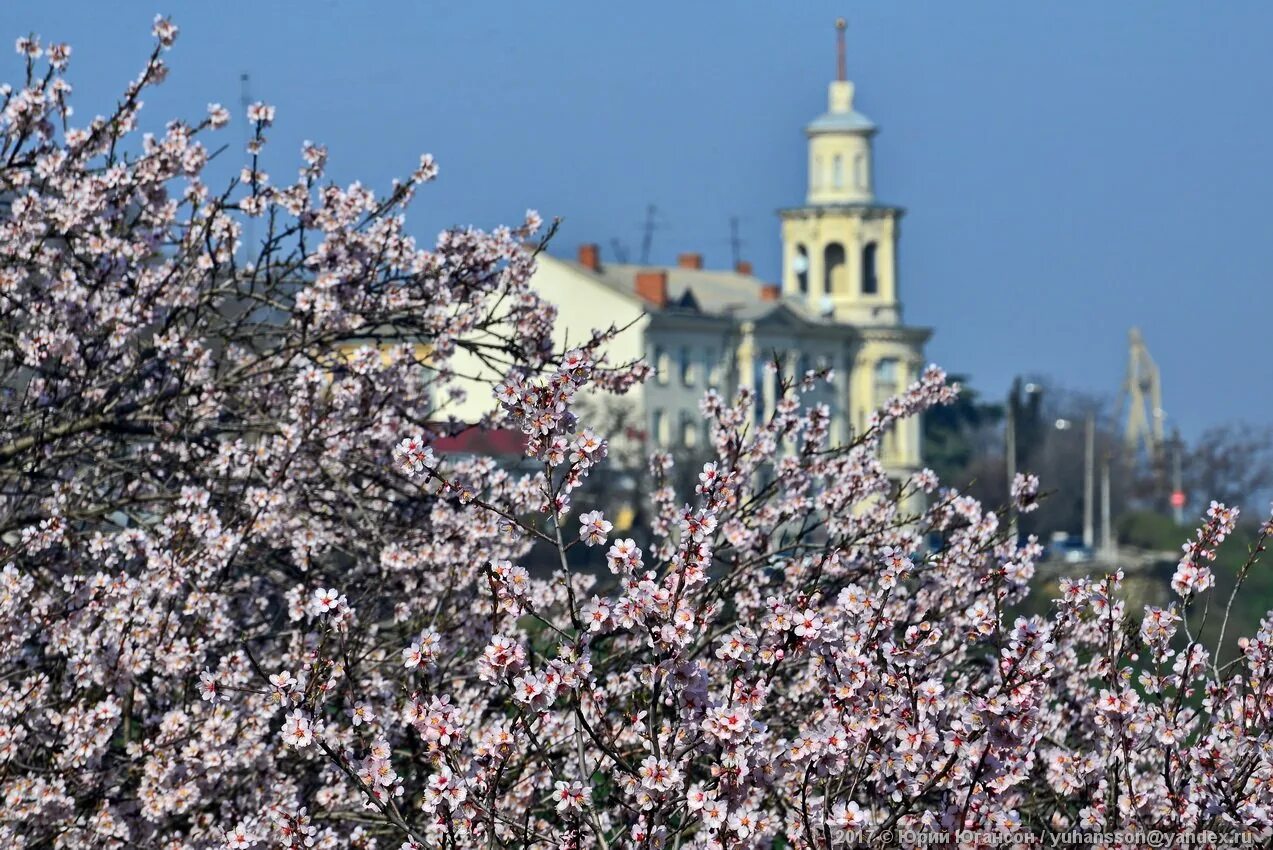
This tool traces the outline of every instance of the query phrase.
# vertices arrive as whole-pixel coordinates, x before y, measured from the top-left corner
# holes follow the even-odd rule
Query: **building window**
[[[695,369],[695,365],[691,355],[691,350],[687,347],[681,347],[679,351],[679,370],[681,383],[685,386],[693,386],[696,380]]]
[[[704,351],[704,371],[706,378],[706,382],[709,387],[718,388],[720,383],[721,368],[717,350],[708,348]]]
[[[654,409],[651,413],[651,435],[656,446],[666,446],[668,442],[667,423],[666,415],[662,409]]]
[[[698,425],[691,413],[683,413],[681,423],[681,442],[684,447],[692,449],[696,447],[698,442]]]
[[[875,368],[875,386],[876,404],[880,405],[897,393],[898,383],[899,361],[892,358],[885,358],[877,361]]]
[[[821,156],[815,156],[812,178],[812,186],[815,190],[821,187],[822,172],[823,164]]]
[[[837,154],[833,157],[832,166],[832,184],[834,189],[841,189],[843,186],[843,160],[842,156]]]
[[[845,260],[845,252],[843,246],[838,243],[832,243],[826,246],[824,253],[824,280],[823,285],[825,294],[829,295],[835,292],[845,292],[844,279],[846,273]]]
[[[868,188],[868,184],[865,154],[859,153],[855,156],[854,163],[855,180],[857,188],[864,190]]]
[[[669,370],[670,368],[669,357],[665,349],[660,346],[654,346],[651,358],[655,374],[655,379],[658,384],[665,385],[668,383]]]
[[[809,288],[809,269],[810,265],[807,250],[804,245],[796,245],[796,254],[793,260],[793,270],[795,274],[798,290],[801,295],[807,295]]]
[[[867,294],[878,294],[878,283],[876,263],[877,251],[877,243],[869,242],[864,247],[862,253],[862,293]]]

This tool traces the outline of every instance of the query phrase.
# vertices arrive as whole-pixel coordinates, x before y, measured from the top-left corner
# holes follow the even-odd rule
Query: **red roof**
[[[433,442],[432,447],[439,453],[471,454],[493,456],[520,455],[524,454],[526,443],[525,435],[518,431],[510,429],[486,429],[471,427],[454,436],[442,437]]]

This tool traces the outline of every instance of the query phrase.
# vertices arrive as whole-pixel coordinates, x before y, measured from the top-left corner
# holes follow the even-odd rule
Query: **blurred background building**
[[[775,283],[768,283],[744,260],[722,269],[707,268],[702,253],[682,253],[673,267],[607,261],[598,244],[582,244],[572,260],[541,254],[535,288],[558,308],[558,343],[577,344],[610,325],[626,329],[606,348],[610,362],[618,365],[645,357],[655,373],[626,399],[589,398],[609,421],[612,441],[627,437],[647,446],[692,452],[708,438],[698,404],[709,387],[730,398],[743,387],[752,390],[756,422],[770,416],[784,381],[797,380],[809,371],[830,370],[833,378],[805,397],[807,403],[825,403],[831,412],[831,439],[841,445],[866,428],[871,413],[917,378],[925,365],[923,346],[931,331],[903,324],[898,275],[898,239],[902,208],[876,200],[871,149],[877,126],[854,107],[854,84],[845,78],[843,21],[837,23],[839,72],[828,91],[828,110],[807,125],[808,179],[804,205],[779,210],[784,263]],[[882,438],[883,462],[902,475],[921,465],[921,422],[912,418],[900,422]],[[457,417],[476,419],[492,402],[477,388]]]

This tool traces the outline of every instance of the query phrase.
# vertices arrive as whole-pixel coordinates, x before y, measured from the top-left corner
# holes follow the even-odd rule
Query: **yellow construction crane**
[[[1127,373],[1122,390],[1122,399],[1127,412],[1124,440],[1128,454],[1134,456],[1142,444],[1151,462],[1159,461],[1164,447],[1164,415],[1159,370],[1150,355],[1140,330],[1134,327],[1129,331],[1129,356]]]

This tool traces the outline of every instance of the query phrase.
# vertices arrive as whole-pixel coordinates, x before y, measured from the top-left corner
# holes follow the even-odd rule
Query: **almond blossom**
[[[701,401],[710,457],[681,472],[678,457],[654,452],[641,478],[642,521],[617,540],[602,508],[611,436],[584,413],[583,396],[626,393],[650,373],[646,364],[614,362],[609,343],[625,330],[604,325],[566,350],[554,343],[555,308],[533,290],[534,263],[554,228],[532,213],[514,228],[447,230],[425,245],[409,234],[407,206],[438,172],[427,154],[385,190],[328,180],[323,146],[306,142],[294,170],[261,164],[275,108],[253,104],[242,179],[215,190],[203,174],[230,112],[215,104],[148,136],[137,130],[145,93],[164,78],[177,27],[161,17],[154,50],[110,114],[82,122],[69,109],[69,49],[26,37],[17,45],[26,78],[0,98],[0,553],[0,845],[7,847],[795,848],[821,850],[903,834],[1084,830],[1273,830],[1273,612],[1233,652],[1203,640],[1200,620],[1226,608],[1215,596],[1216,547],[1235,531],[1236,511],[1214,503],[1178,565],[1174,605],[1132,606],[1121,571],[1061,579],[1053,605],[1026,609],[1039,543],[1013,539],[1006,517],[1038,503],[1039,480],[1023,474],[1007,507],[987,507],[923,470],[903,476],[881,462],[882,438],[900,420],[955,400],[958,390],[935,365],[881,406],[856,434],[836,443],[815,381],[782,379],[766,416],[749,385],[709,391]],[[445,438],[494,426],[516,431],[525,448],[519,463],[447,452]],[[453,416],[472,357],[499,375],[478,393],[489,408],[476,422]],[[1239,576],[1256,567],[1271,521]]]

